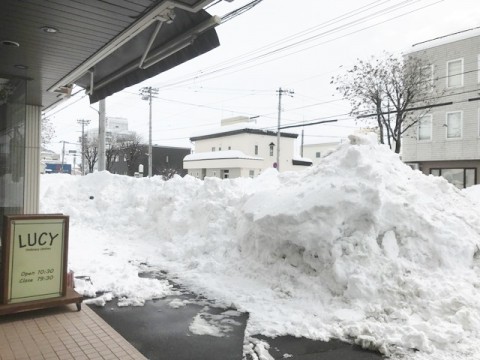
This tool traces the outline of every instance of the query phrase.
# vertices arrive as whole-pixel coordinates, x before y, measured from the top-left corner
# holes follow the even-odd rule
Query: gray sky
[[[174,69],[107,98],[107,116],[128,117],[130,130],[136,131],[148,142],[148,103],[137,94],[142,86],[159,87],[158,98],[153,101],[153,144],[174,146],[190,146],[189,137],[196,132],[219,126],[221,119],[239,115],[258,116],[257,125],[276,129],[278,101],[278,87],[294,90],[294,97],[282,96],[282,126],[319,119],[339,119],[336,123],[305,127],[305,143],[318,143],[338,141],[354,131],[356,127],[355,121],[348,116],[349,108],[330,83],[330,78],[351,68],[358,58],[367,59],[371,56],[381,56],[383,51],[399,54],[409,49],[413,44],[454,32],[480,26],[480,7],[477,0],[340,0],[333,2],[318,0],[265,0],[249,11],[217,27],[221,45],[216,49]],[[80,94],[47,113],[56,128],[56,136],[49,147],[57,152],[61,147],[60,141],[76,142],[81,133],[76,119],[92,119],[89,128],[98,127],[98,113],[91,109],[87,98]],[[231,3],[223,2],[206,10],[211,14],[220,16],[251,1],[235,0]],[[300,133],[301,127],[287,131]],[[66,149],[75,149],[74,145],[67,145]]]

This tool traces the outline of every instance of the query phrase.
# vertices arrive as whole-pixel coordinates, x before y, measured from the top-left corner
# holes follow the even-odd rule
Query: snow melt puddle
[[[204,306],[202,310],[194,317],[189,327],[191,333],[197,335],[206,335],[218,337],[228,337],[228,334],[232,332],[234,326],[242,326],[241,322],[235,320],[235,318],[242,316],[241,312],[231,309],[227,309],[219,314],[211,313],[219,310],[214,302],[193,294],[189,291],[178,284],[173,282],[167,278],[167,273],[150,266],[144,262],[128,261],[138,267],[138,280],[147,279],[153,283],[157,282],[156,289],[160,288],[164,291],[157,292],[156,296],[148,300],[154,300],[169,297],[174,297],[168,304],[171,308],[178,309],[182,308],[190,304]],[[116,297],[113,292],[107,292],[99,294],[95,291],[95,286],[89,276],[75,276],[75,287],[76,291],[90,298],[83,301],[86,305],[105,306],[107,302],[111,301]],[[144,306],[146,298],[138,296],[120,296],[116,305],[120,307],[131,306]],[[179,295],[187,296],[187,299],[175,297]],[[113,252],[108,255],[113,256]]]

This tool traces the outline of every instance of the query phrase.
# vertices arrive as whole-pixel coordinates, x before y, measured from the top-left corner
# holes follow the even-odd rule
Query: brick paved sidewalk
[[[84,305],[81,311],[76,311],[75,304],[61,307],[0,316],[0,360],[98,360],[102,359],[107,360],[121,359],[138,360],[145,360],[147,359],[88,307]]]

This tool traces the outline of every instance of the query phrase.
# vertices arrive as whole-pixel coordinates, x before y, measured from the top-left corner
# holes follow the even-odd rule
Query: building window
[[[445,178],[449,182],[461,189],[474,185],[475,185],[476,181],[476,168],[430,168],[430,174],[437,176],[441,176]]]
[[[166,155],[166,160],[165,160],[167,164],[169,161],[169,157],[170,156]]]
[[[215,152],[215,147],[212,147],[211,151],[214,152]]]
[[[426,115],[419,119],[418,124],[418,141],[431,141],[432,137],[432,115]]]
[[[255,145],[254,150],[254,154],[257,155],[258,155],[258,145]]]
[[[463,85],[463,59],[455,59],[457,60],[448,61],[447,64],[447,88],[458,87],[464,86]]]
[[[321,152],[316,152],[316,158],[320,158],[321,156]]]
[[[230,147],[229,145],[228,150],[231,150],[231,146]]]
[[[458,111],[454,112],[446,112],[447,139],[460,139],[462,136],[462,113],[461,111]]]
[[[223,177],[224,179],[228,179],[229,177],[229,170],[223,170]]]
[[[254,177],[254,170],[249,170],[249,177],[252,178]]]
[[[269,144],[270,154],[270,156],[273,156],[274,154],[274,148],[275,144],[273,142]]]
[[[213,177],[216,177],[216,171],[213,171]]]
[[[223,149],[220,147],[219,146],[218,151],[221,151]]]

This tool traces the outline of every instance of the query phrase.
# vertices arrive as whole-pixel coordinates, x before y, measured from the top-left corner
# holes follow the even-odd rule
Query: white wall
[[[304,145],[303,150],[303,157],[312,160],[313,165],[317,165],[320,161],[320,159],[336,149],[340,145],[339,141],[334,143],[326,143],[312,144]]]
[[[265,169],[273,166],[276,161],[276,146],[277,140],[276,136],[243,133],[234,135],[215,138],[205,139],[195,141],[195,153],[211,152],[214,147],[215,151],[224,150],[238,150],[249,156],[253,156],[263,158],[263,162],[261,168]],[[280,142],[280,170],[285,171],[294,170],[292,163],[294,152],[294,145],[295,139],[291,138],[281,137]],[[275,143],[273,156],[270,156],[270,143]],[[258,154],[255,154],[255,146],[258,145]]]

